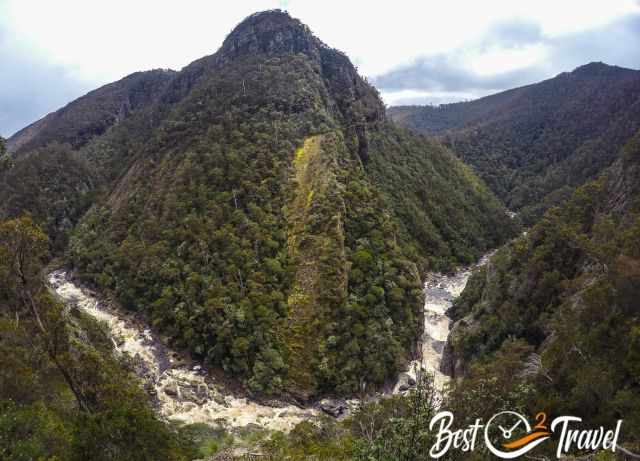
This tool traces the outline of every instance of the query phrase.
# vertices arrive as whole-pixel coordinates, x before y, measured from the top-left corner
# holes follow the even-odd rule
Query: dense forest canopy
[[[387,120],[378,92],[360,77],[346,55],[325,45],[303,24],[280,11],[252,15],[232,31],[217,53],[194,62],[179,72],[154,71],[138,73],[90,93],[13,136],[8,142],[13,164],[1,173],[2,216],[13,219],[25,211],[50,234],[53,247],[84,281],[114,295],[124,307],[140,313],[173,344],[233,376],[257,394],[290,394],[302,400],[327,392],[346,394],[379,388],[410,360],[422,328],[421,274],[426,270],[447,269],[470,262],[516,233],[517,226],[486,186],[443,145],[397,128]]]
[[[640,127],[640,71],[611,66],[601,63],[590,63],[546,81],[507,91],[473,101],[436,106],[405,106],[390,109],[390,116],[400,124],[421,133],[435,134],[478,173],[498,197],[511,209],[520,213],[522,220],[529,225],[535,223],[545,210],[568,199],[575,188],[594,178],[614,161],[618,152]]]
[[[611,426],[619,418],[630,428],[640,425],[640,384],[638,347],[640,283],[640,130],[626,145],[613,165],[598,179],[579,188],[565,205],[553,208],[524,236],[501,249],[487,267],[474,275],[460,298],[455,303],[450,314],[457,320],[449,341],[449,358],[445,362],[449,372],[465,377],[456,396],[480,386],[487,367],[508,350],[520,357],[521,381],[516,380],[500,392],[500,399],[524,383],[530,386],[529,395],[520,395],[522,405],[547,408],[553,414],[569,414],[581,417],[592,426]],[[632,431],[626,431],[625,437],[638,441]]]
[[[451,271],[502,245],[486,266],[477,270],[448,313],[455,322],[444,350],[443,370],[454,378],[448,388],[437,394],[430,376],[420,372],[407,395],[371,400],[340,421],[321,417],[300,424],[289,434],[266,434],[248,426],[244,434],[265,460],[426,460],[433,435],[427,424],[439,407],[452,410],[461,426],[503,410],[580,415],[590,426],[609,426],[622,417],[628,427],[640,427],[640,246],[640,72],[594,63],[546,81],[473,101],[434,107],[405,106],[386,110],[376,89],[360,76],[346,55],[322,43],[306,26],[279,9],[250,15],[229,34],[220,49],[177,72],[162,70],[135,73],[84,96],[0,142],[0,460],[186,460],[214,453],[234,440],[224,427],[181,426],[160,420],[127,355],[119,355],[104,325],[57,299],[46,283],[46,273],[60,266],[150,327],[172,348],[187,354],[246,395],[264,402],[276,397],[307,405],[323,397],[370,396],[389,385],[416,355],[425,326],[423,279],[428,272]],[[488,459],[486,448],[469,455],[451,454],[450,459]],[[625,433],[625,443],[639,443],[637,435]],[[530,228],[519,238],[521,220]]]

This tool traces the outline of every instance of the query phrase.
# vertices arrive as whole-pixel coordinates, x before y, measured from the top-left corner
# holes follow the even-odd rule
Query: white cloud
[[[549,50],[530,44],[529,48],[507,50],[487,44],[483,53],[459,54],[471,44],[478,45],[497,24],[521,22],[534,25],[527,33],[544,35],[547,39],[560,38],[607,24],[627,14],[640,11],[640,5],[632,0],[609,0],[605,2],[587,2],[583,0],[487,0],[471,2],[466,0],[410,0],[394,2],[327,0],[320,2],[308,0],[242,0],[238,1],[184,0],[179,2],[166,0],[0,0],[0,26],[12,37],[13,49],[25,53],[48,69],[57,69],[82,86],[96,87],[136,71],[157,68],[179,69],[195,59],[215,52],[231,29],[252,12],[284,6],[294,16],[306,23],[327,44],[345,51],[365,76],[373,77],[426,58],[456,53],[457,66],[472,66],[476,73],[485,75],[526,67],[534,60],[543,60]],[[2,62],[6,65],[7,53],[0,49]],[[512,31],[501,31],[505,40]]]
[[[10,23],[15,33],[54,63],[70,67],[79,78],[105,82],[139,70],[162,67],[179,68],[204,55],[214,53],[228,32],[242,19],[253,12],[283,6],[280,0],[250,0],[227,2],[204,0],[184,0],[179,2],[164,0],[121,0],[101,1],[79,0],[4,0],[6,9],[4,22]],[[421,56],[447,52],[479,38],[493,23],[521,18],[539,23],[544,33],[549,36],[560,35],[601,25],[639,8],[632,0],[610,0],[603,2],[540,0],[531,1],[489,0],[474,2],[456,0],[384,2],[331,0],[320,2],[305,0],[291,0],[286,3],[291,14],[309,25],[324,42],[348,53],[367,75],[376,75]]]
[[[471,70],[480,76],[488,76],[524,68],[531,66],[541,61],[549,54],[544,44],[534,44],[516,48],[510,48],[494,47],[481,54],[469,55],[467,61]]]
[[[231,28],[254,10],[273,8],[278,5],[276,1],[233,2],[231,8],[221,7],[220,2],[206,1],[190,1],[178,2],[159,0],[116,0],[106,1],[72,0],[41,1],[37,0],[6,0],[10,24],[16,33],[31,43],[34,50],[46,56],[48,60],[72,69],[80,78],[104,83],[119,78],[136,71],[154,68],[180,68],[192,61],[215,51]]]
[[[488,95],[492,91],[485,91],[480,94],[476,92],[458,92],[436,91],[429,91],[410,89],[396,91],[382,92],[381,96],[384,102],[387,106],[402,105],[437,105],[454,101],[460,101],[471,100],[481,96]]]

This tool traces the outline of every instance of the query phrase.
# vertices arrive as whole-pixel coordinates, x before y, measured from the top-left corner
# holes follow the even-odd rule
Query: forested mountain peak
[[[176,73],[163,74],[144,104],[116,123],[109,115],[103,130],[93,130],[84,139],[80,124],[66,123],[64,114],[91,102],[107,114],[132,98],[129,84],[118,81],[114,98],[109,98],[109,85],[55,114],[62,122],[42,140],[65,141],[71,145],[36,150],[4,173],[0,194],[8,204],[33,203],[34,217],[52,234],[62,234],[74,226],[66,251],[67,262],[82,280],[112,294],[126,308],[139,312],[178,349],[186,349],[208,365],[219,368],[257,394],[287,394],[302,400],[329,393],[346,395],[383,386],[410,359],[422,327],[421,272],[468,263],[512,236],[516,226],[480,180],[440,143],[401,130],[388,121],[378,92],[361,77],[346,55],[323,44],[303,23],[278,10],[250,15],[230,33],[217,53],[197,60]],[[64,198],[51,207],[39,206],[50,199],[51,183],[64,185]],[[5,206],[0,213],[13,217],[17,208]],[[67,239],[56,240],[64,248]]]
[[[332,101],[324,101],[330,111],[337,109],[337,115],[350,125],[357,135],[360,146],[361,157],[366,161],[367,155],[367,146],[364,137],[364,124],[371,122],[379,122],[384,120],[385,114],[384,106],[376,90],[361,77],[347,56],[338,50],[329,47],[313,34],[310,28],[297,19],[293,18],[287,13],[276,9],[256,13],[246,18],[228,35],[219,51],[215,54],[213,59],[218,66],[229,65],[232,61],[244,58],[261,56],[266,59],[301,54],[308,58],[322,78]]]
[[[545,209],[568,198],[575,188],[594,178],[614,161],[625,142],[631,138],[640,126],[640,71],[593,62],[545,81],[495,94],[473,101],[450,104],[438,107],[410,106],[391,108],[388,113],[400,124],[419,132],[437,135],[466,161],[473,166],[498,196],[513,210],[520,211],[526,222],[533,223]]]
[[[602,62],[591,62],[543,81],[520,87],[507,90],[470,101],[449,103],[436,106],[426,105],[415,105],[393,106],[388,109],[390,116],[400,124],[421,133],[439,135],[451,131],[492,122],[495,117],[515,118],[520,113],[526,113],[533,97],[538,99],[550,108],[560,107],[567,102],[563,97],[568,96],[568,91],[583,92],[575,78],[584,80],[579,84],[587,84],[589,89],[596,89],[600,91],[606,91],[626,81],[640,80],[640,71],[607,64]]]

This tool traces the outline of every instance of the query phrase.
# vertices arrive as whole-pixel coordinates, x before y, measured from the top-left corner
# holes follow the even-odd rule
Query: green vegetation
[[[379,387],[407,361],[416,344],[422,321],[420,271],[465,263],[514,234],[515,228],[498,202],[468,169],[441,145],[396,129],[384,119],[384,108],[375,90],[359,77],[345,55],[324,45],[301,23],[278,11],[252,16],[232,32],[219,52],[180,71],[153,108],[155,125],[147,125],[148,113],[135,114],[80,149],[105,182],[117,177],[111,192],[98,200],[73,231],[67,253],[69,262],[84,280],[114,294],[124,307],[140,312],[178,348],[183,348],[242,381],[253,393],[276,394],[286,392],[302,400],[324,392],[350,394]],[[256,42],[254,47],[239,46],[247,40]],[[274,43],[273,31],[283,37]]]
[[[304,461],[312,459],[322,461],[419,461],[431,459],[428,455],[428,450],[434,440],[433,434],[428,429],[429,422],[435,413],[435,395],[428,379],[421,379],[415,389],[406,396],[397,396],[385,398],[362,405],[352,416],[340,421],[324,416],[314,423],[304,422],[300,424],[289,434],[276,433],[264,438],[255,449],[261,454],[260,459],[271,461]]]
[[[466,162],[473,167],[492,190],[510,209],[519,212],[522,221],[529,225],[534,224],[547,209],[568,199],[576,188],[596,177],[615,160],[620,149],[640,127],[640,111],[638,103],[638,90],[640,86],[640,72],[599,63],[590,63],[573,71],[539,83],[503,92],[473,101],[434,107],[403,107],[389,111],[397,122],[419,132],[436,134]]]
[[[376,90],[360,77],[345,55],[324,45],[300,22],[277,10],[250,16],[229,35],[219,51],[176,72],[156,71],[135,74],[86,95],[0,143],[0,460],[179,460],[210,456],[237,448],[259,449],[265,460],[417,461],[427,459],[432,437],[427,425],[435,410],[435,394],[425,378],[406,396],[371,401],[342,422],[326,418],[300,424],[290,435],[271,434],[252,426],[233,433],[199,424],[174,428],[157,419],[127,360],[115,355],[102,326],[54,298],[42,280],[50,252],[61,256],[82,280],[144,318],[172,344],[241,383],[254,396],[285,395],[304,402],[325,394],[367,396],[389,382],[413,355],[424,324],[421,276],[428,270],[447,270],[468,263],[517,234],[518,226],[490,189],[531,224],[547,211],[528,234],[506,245],[472,279],[449,313],[457,322],[447,345],[445,367],[457,376],[440,407],[453,411],[460,426],[503,410],[578,415],[591,426],[609,426],[622,417],[627,427],[640,427],[640,190],[639,73],[594,63],[548,81],[474,101],[435,108],[401,108],[391,112],[398,122],[421,132],[441,134],[443,143],[400,129],[388,120]],[[487,459],[481,447],[472,455],[450,454],[449,459]],[[453,151],[470,163],[488,185],[456,157]],[[639,443],[637,435],[625,433],[625,442]]]
[[[108,131],[111,127],[145,111],[157,102],[158,97],[174,77],[174,71],[158,70],[143,72],[136,72],[116,82],[108,84],[77,99],[63,108],[24,128],[10,138],[9,149],[17,157],[27,152],[44,147],[51,143],[67,144],[76,149],[83,146],[93,139]]]
[[[95,176],[84,160],[67,146],[55,143],[19,157],[15,160],[7,155],[6,160],[0,160],[4,167],[0,167],[0,217],[6,219],[19,217],[26,212],[52,237],[52,249],[56,252],[62,251],[66,246],[68,233],[95,199]]]
[[[182,435],[194,445],[198,458],[206,458],[215,455],[237,443],[231,434],[221,428],[216,428],[203,424],[197,423],[184,426],[181,430]]]
[[[464,377],[454,399],[463,411],[466,405],[471,415],[483,413],[464,397],[486,389],[486,380],[499,376],[496,364],[504,362],[500,355],[517,343],[520,351],[510,374],[519,378],[505,380],[500,388],[491,392],[501,402],[510,402],[509,395],[519,392],[521,405],[530,413],[542,407],[552,415],[567,414],[583,417],[588,426],[613,426],[620,417],[628,428],[640,427],[640,384],[638,348],[640,281],[640,131],[626,146],[621,156],[601,178],[578,189],[564,206],[551,209],[528,234],[499,251],[485,270],[476,273],[451,312],[455,319],[463,319],[452,331],[451,343],[453,358],[462,362]],[[638,442],[638,435],[627,429],[624,436],[626,442]]]
[[[371,156],[366,168],[373,180],[387,196],[388,206],[397,218],[401,231],[400,238],[411,258],[430,270],[449,270],[459,264],[469,264],[476,261],[480,256],[515,234],[518,227],[517,221],[506,219],[504,207],[467,166],[457,160],[452,152],[433,139],[408,135],[406,131],[390,126],[385,131],[372,133],[370,144]]]
[[[178,435],[156,419],[147,399],[137,382],[113,354],[111,342],[100,326],[74,309],[68,310],[54,299],[42,281],[41,274],[47,255],[47,238],[29,217],[23,217],[0,223],[0,406],[0,460],[120,460],[124,459],[157,460],[193,459]]]

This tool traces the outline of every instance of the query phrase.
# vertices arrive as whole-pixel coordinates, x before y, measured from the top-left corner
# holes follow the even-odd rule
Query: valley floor
[[[165,420],[175,420],[186,424],[201,423],[233,429],[255,426],[265,430],[288,432],[301,422],[316,418],[320,412],[319,407],[301,408],[293,405],[275,402],[271,405],[260,404],[248,398],[235,396],[228,392],[200,366],[185,363],[178,354],[164,346],[147,327],[131,320],[126,314],[110,308],[92,292],[75,284],[67,272],[59,270],[49,274],[49,284],[69,308],[75,307],[106,325],[111,335],[117,353],[128,354],[145,388],[154,398],[159,413]],[[425,321],[421,347],[422,358],[411,362],[407,372],[401,373],[391,393],[396,394],[404,393],[415,384],[416,375],[422,367],[425,372],[434,376],[436,387],[441,390],[449,378],[440,372],[440,364],[449,329],[449,319],[445,312],[451,305],[452,300],[462,292],[474,268],[486,263],[490,255],[486,255],[476,265],[462,268],[452,274],[432,273],[427,274],[425,285]],[[357,401],[348,401],[349,407],[357,406]]]
[[[221,420],[228,429],[256,425],[264,429],[287,432],[300,422],[314,417],[318,412],[313,409],[304,409],[291,405],[271,406],[262,405],[245,398],[239,398],[224,392],[199,365],[191,366],[180,360],[179,355],[165,347],[154,336],[149,328],[145,328],[132,322],[122,313],[109,309],[95,296],[73,282],[65,271],[55,271],[49,275],[49,283],[68,306],[76,306],[85,313],[106,324],[112,336],[117,352],[129,354],[133,361],[136,372],[157,402],[159,414],[167,420],[176,420],[187,424],[202,423],[218,426]]]

